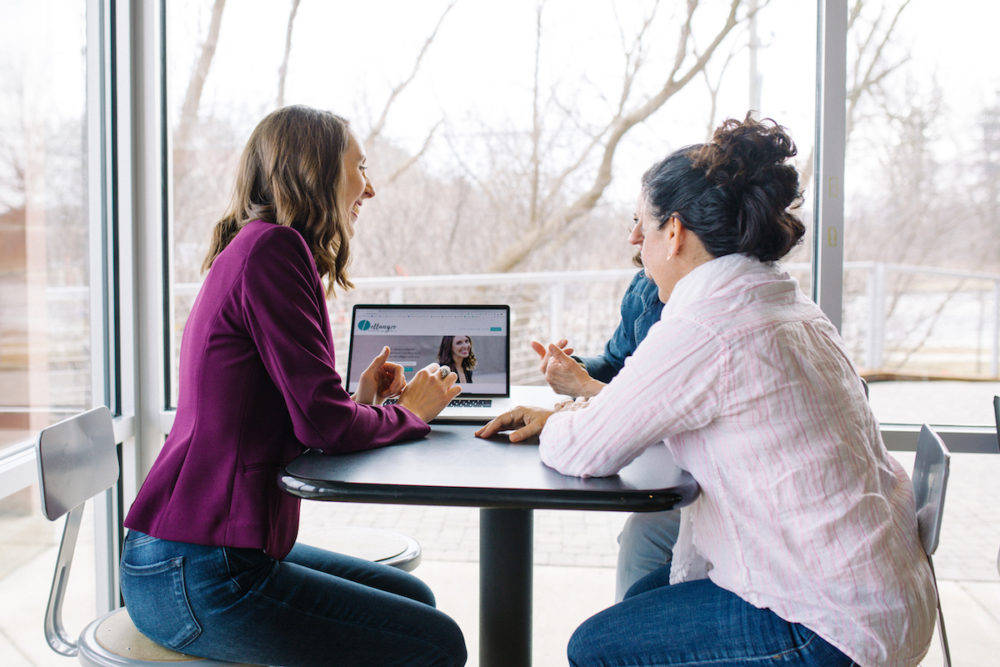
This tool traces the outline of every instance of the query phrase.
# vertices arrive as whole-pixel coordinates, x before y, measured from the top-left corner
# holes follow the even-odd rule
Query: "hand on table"
[[[554,411],[535,407],[519,406],[495,418],[475,432],[476,436],[484,439],[489,438],[501,431],[516,429],[508,435],[511,443],[520,442],[541,432],[548,418],[552,415]]]
[[[531,342],[532,349],[539,355],[541,361],[540,371],[545,377],[547,383],[558,393],[574,397],[590,397],[595,395],[606,385],[591,377],[583,366],[569,356],[573,352],[573,348],[569,347],[565,338],[556,343],[550,343],[547,347],[536,341]]]
[[[436,363],[432,363],[416,373],[409,383],[402,389],[398,403],[412,412],[423,421],[428,422],[437,416],[451,400],[461,393],[461,387],[455,384],[458,376],[447,367],[443,367]]]
[[[387,399],[399,395],[406,384],[403,369],[399,364],[387,361],[390,353],[390,348],[385,346],[380,354],[376,356],[360,377],[358,387],[353,397],[356,402],[379,405]]]

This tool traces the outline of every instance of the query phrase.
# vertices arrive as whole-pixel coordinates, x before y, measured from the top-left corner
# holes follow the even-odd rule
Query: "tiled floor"
[[[941,545],[935,559],[955,666],[990,666],[1000,664],[1000,579],[996,569],[997,550],[1000,546],[1000,455],[954,455]],[[612,599],[615,538],[624,516],[610,513],[541,511],[535,513],[534,652],[536,666],[565,665],[565,643],[574,628],[585,618],[608,605]],[[320,545],[340,524],[371,525],[395,529],[420,539],[424,550],[423,562],[416,573],[434,589],[440,607],[459,621],[470,649],[470,665],[477,665],[478,511],[464,508],[434,508],[303,502],[301,540]],[[55,555],[56,535],[52,525],[37,517],[15,520],[0,520],[0,666],[41,665],[69,665],[73,663],[50,652],[40,632]],[[71,584],[66,626],[71,630],[79,628],[94,605],[90,579],[93,564],[86,559],[92,532],[85,523]],[[924,665],[942,664],[935,638]],[[896,454],[906,469],[912,467],[912,454]]]

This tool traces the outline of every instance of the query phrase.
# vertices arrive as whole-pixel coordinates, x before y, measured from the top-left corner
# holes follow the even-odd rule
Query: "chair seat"
[[[409,572],[413,570],[419,565],[421,558],[421,546],[414,538],[393,531],[357,526],[338,526],[330,531],[317,546],[333,552],[349,555],[394,567]]]
[[[85,665],[97,667],[119,666],[139,667],[182,665],[189,667],[197,667],[222,666],[233,667],[233,663],[219,662],[186,655],[170,650],[154,642],[141,633],[135,626],[124,608],[119,608],[100,617],[85,627],[79,638],[79,661]]]

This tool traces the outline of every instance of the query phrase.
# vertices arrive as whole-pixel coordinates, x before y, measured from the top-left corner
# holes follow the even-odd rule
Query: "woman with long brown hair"
[[[438,364],[442,367],[446,366],[457,374],[457,384],[468,384],[473,382],[473,371],[476,367],[477,361],[473,348],[472,339],[467,335],[454,335],[452,336],[443,336],[438,351]]]
[[[231,207],[216,225],[205,265],[208,272],[185,327],[180,357],[180,389],[175,422],[126,519],[129,530],[121,560],[121,590],[132,620],[143,633],[171,649],[206,658],[257,664],[464,664],[467,655],[462,634],[455,622],[434,608],[433,593],[415,577],[396,569],[296,543],[300,501],[277,488],[278,471],[308,447],[334,453],[371,449],[428,433],[428,423],[459,391],[454,374],[441,375],[434,363],[405,384],[400,366],[387,362],[388,347],[372,361],[353,397],[348,395],[336,370],[325,296],[337,286],[349,290],[350,243],[361,208],[376,193],[368,177],[364,149],[343,117],[297,105],[277,110],[261,120],[242,152]],[[398,404],[382,407],[382,400],[397,393]]]

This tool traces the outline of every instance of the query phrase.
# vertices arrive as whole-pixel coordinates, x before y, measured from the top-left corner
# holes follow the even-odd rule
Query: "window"
[[[811,175],[815,96],[815,7],[787,0],[739,5],[732,27],[726,24],[728,3],[700,3],[692,14],[692,33],[685,38],[686,7],[681,3],[580,3],[563,0],[540,3],[229,3],[189,0],[167,5],[168,103],[171,137],[172,402],[176,400],[177,353],[183,326],[202,277],[200,270],[212,226],[227,204],[239,152],[257,121],[279,104],[304,103],[346,115],[366,145],[377,196],[367,204],[351,247],[356,290],[330,299],[330,310],[342,373],[352,304],[360,302],[435,303],[510,303],[512,308],[513,383],[541,383],[529,340],[569,336],[577,350],[598,352],[617,323],[620,298],[635,271],[626,237],[643,171],[671,151],[702,139],[725,117],[743,117],[751,105],[789,127],[799,146],[799,166]],[[810,251],[806,242],[787,263],[808,292]],[[811,199],[807,192],[802,217],[811,226]],[[674,63],[679,43],[684,45],[682,62]]]
[[[89,162],[96,147],[88,145],[88,25],[88,3],[5,2],[0,5],[5,20],[0,25],[0,221],[0,525],[0,599],[20,601],[16,606],[5,605],[0,616],[0,654],[36,664],[50,662],[52,654],[40,631],[62,523],[49,523],[40,514],[32,441],[39,429],[92,405],[93,372],[104,372],[92,346],[92,334],[101,326],[92,319],[92,292],[95,261],[91,256],[91,226]],[[94,511],[88,507],[75,570],[78,576],[71,578],[66,605],[68,627],[78,629],[95,607],[94,566]],[[24,632],[28,613],[37,632]]]
[[[844,333],[856,362],[870,381],[873,406],[880,421],[992,426],[991,398],[1000,391],[1000,254],[997,247],[1000,228],[1000,80],[994,68],[982,66],[993,58],[993,39],[988,29],[1000,16],[996,6],[944,6],[937,3],[893,0],[871,5],[850,19],[849,39],[844,292]]]
[[[22,441],[42,427],[89,405],[91,388],[89,232],[87,198],[85,7],[78,2],[71,11],[45,3],[6,3],[6,19],[0,29],[0,87],[4,101],[0,114],[0,303],[0,456],[5,446]]]

